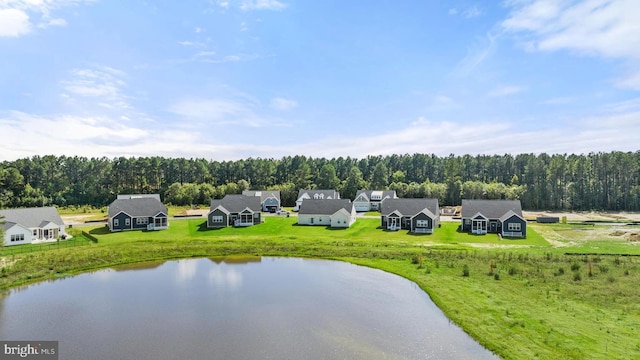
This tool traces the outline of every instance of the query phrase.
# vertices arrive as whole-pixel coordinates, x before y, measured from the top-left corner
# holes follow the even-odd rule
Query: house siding
[[[207,220],[207,227],[210,228],[216,228],[225,227],[229,225],[228,215],[224,212],[219,209],[216,209],[208,213]],[[212,220],[213,215],[214,216],[222,216],[223,221],[214,223]]]
[[[273,198],[266,198],[262,205],[262,211],[267,212],[276,212],[280,207],[280,203],[277,199]]]
[[[421,227],[426,229],[433,230],[434,228],[434,219],[433,219],[426,214],[424,213],[420,213],[418,214],[412,218],[411,223],[411,229],[414,233],[418,228],[417,224],[418,220],[426,220],[428,223],[426,227]]]
[[[302,225],[309,225],[330,226],[331,224],[331,216],[329,215],[307,214],[298,215],[298,223]]]
[[[9,229],[4,232],[5,236],[4,237],[4,245],[9,246],[27,244],[31,243],[32,239],[32,232],[31,230],[20,225],[14,225]],[[25,239],[22,241],[11,241],[11,235],[22,235]]]
[[[515,215],[513,215],[503,222],[503,225],[501,229],[501,233],[504,235],[505,233],[509,233],[509,226],[508,224],[512,223],[516,223],[520,224],[520,227],[521,237],[526,237],[527,228],[527,224],[526,220],[522,219]]]
[[[128,214],[124,213],[119,213],[111,219],[110,220],[111,227],[111,231],[118,231],[131,230],[132,228],[131,223],[128,225],[126,225],[126,219],[128,219],[133,222],[133,220]],[[118,221],[118,226],[114,225],[116,218]]]

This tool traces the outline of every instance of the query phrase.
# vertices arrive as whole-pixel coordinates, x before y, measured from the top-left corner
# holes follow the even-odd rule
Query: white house
[[[4,239],[4,245],[7,246],[25,244],[42,241],[52,241],[61,237],[65,238],[69,237],[65,230],[65,225],[56,208],[52,207],[40,207],[38,208],[28,208],[0,210],[0,216],[3,216],[5,234]]]
[[[334,228],[349,228],[356,220],[356,212],[352,202],[347,199],[341,199],[319,200],[308,199],[303,202],[300,208],[298,216],[298,224],[303,225],[313,225],[328,226]]]
[[[299,211],[300,207],[304,200],[310,199],[317,200],[321,200],[340,199],[340,194],[335,190],[300,190],[296,201],[296,205],[294,206],[293,211]]]
[[[395,190],[358,190],[355,198],[353,203],[357,212],[364,212],[372,210],[380,211],[380,205],[384,200],[389,199],[396,199],[397,197]]]

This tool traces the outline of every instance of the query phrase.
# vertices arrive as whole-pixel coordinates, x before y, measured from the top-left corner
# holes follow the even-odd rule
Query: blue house
[[[168,211],[166,206],[161,202],[159,194],[133,194],[131,195],[119,195],[108,207],[108,226],[111,232],[117,231],[136,230],[162,230],[168,228]]]
[[[500,234],[505,237],[526,237],[526,233],[527,223],[522,214],[521,204],[519,200],[462,200],[461,227],[462,231],[483,235],[489,233],[495,233]]]

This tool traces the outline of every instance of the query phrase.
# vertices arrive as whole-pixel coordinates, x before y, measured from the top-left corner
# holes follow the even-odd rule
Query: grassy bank
[[[640,290],[637,285],[640,277],[640,258],[630,256],[592,255],[565,255],[566,251],[597,253],[603,245],[612,245],[618,251],[633,253],[638,248],[622,240],[593,238],[594,248],[587,242],[576,242],[561,225],[544,227],[531,226],[527,240],[499,240],[496,235],[476,236],[456,232],[457,223],[446,223],[432,235],[409,235],[405,232],[386,232],[377,228],[378,219],[359,219],[351,229],[339,230],[295,225],[295,218],[268,217],[265,224],[249,228],[210,230],[203,227],[203,219],[173,221],[168,231],[108,233],[103,226],[82,228],[99,239],[97,244],[36,253],[4,256],[11,265],[1,268],[0,287],[4,289],[22,284],[72,275],[78,272],[109,266],[161,259],[225,255],[244,255],[317,257],[344,260],[393,272],[414,281],[431,296],[446,315],[486,347],[507,359],[531,359],[640,358],[640,341],[637,336],[640,326]],[[564,246],[551,246],[541,234],[552,237]]]

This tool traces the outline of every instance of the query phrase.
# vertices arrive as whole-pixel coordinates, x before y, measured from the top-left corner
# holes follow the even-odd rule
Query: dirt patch
[[[636,232],[632,232],[634,233],[628,233],[627,238],[628,241],[633,242],[640,242],[640,233]]]
[[[542,211],[523,211],[523,216],[527,219],[535,220],[534,219],[539,216],[546,217],[557,217],[561,219],[566,216],[567,221],[631,221],[640,221],[640,213],[620,212],[612,213],[614,212],[565,212]]]

